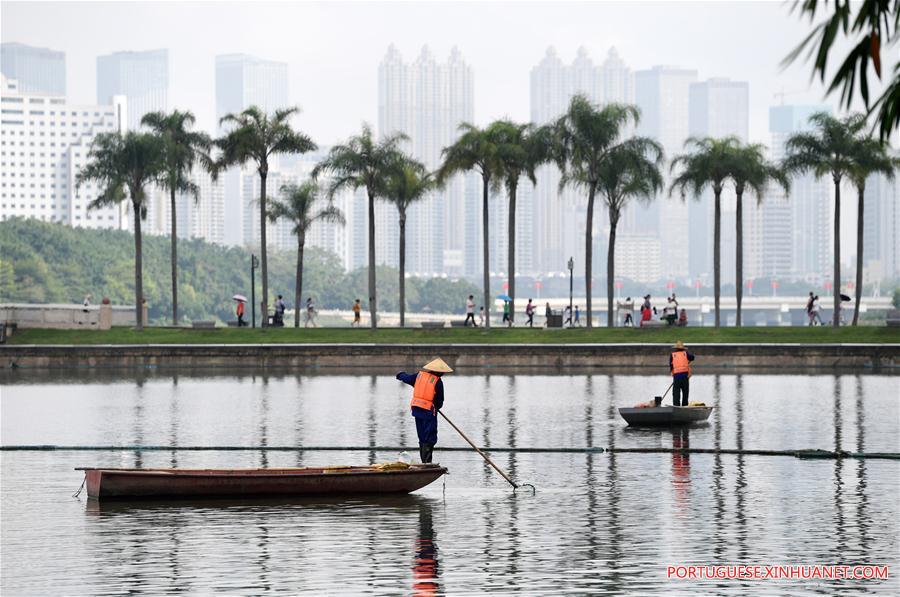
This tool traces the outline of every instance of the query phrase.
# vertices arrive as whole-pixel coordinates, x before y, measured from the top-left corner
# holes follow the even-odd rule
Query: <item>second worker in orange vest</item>
[[[687,351],[684,346],[683,342],[679,340],[676,343],[669,359],[670,371],[673,377],[673,406],[688,406],[689,402],[689,379],[691,375],[691,369],[690,362],[694,360],[694,355]]]
[[[437,411],[443,406],[444,398],[443,387],[441,376],[445,373],[449,373],[453,371],[442,359],[437,358],[425,365],[418,373],[412,374],[401,371],[397,373],[396,379],[414,387],[413,396],[410,403],[411,413],[415,419],[420,451],[420,456],[422,463],[431,463],[434,445],[437,441]]]

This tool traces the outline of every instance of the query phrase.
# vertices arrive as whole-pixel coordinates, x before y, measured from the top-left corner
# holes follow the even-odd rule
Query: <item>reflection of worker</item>
[[[429,597],[437,594],[439,586],[438,580],[439,574],[439,568],[437,542],[433,527],[430,506],[422,505],[419,511],[419,532],[417,537],[413,570],[413,595],[417,597]]]
[[[437,358],[426,364],[417,374],[410,374],[402,371],[396,374],[396,379],[414,387],[413,396],[410,403],[412,415],[415,419],[420,451],[421,463],[431,463],[432,459],[433,448],[437,441],[437,411],[443,406],[444,398],[443,386],[441,378],[444,373],[450,373],[454,371],[442,359]]]
[[[677,506],[686,506],[688,502],[688,497],[687,492],[690,481],[690,470],[689,453],[681,451],[689,448],[689,432],[687,427],[684,427],[673,431],[672,474],[672,480],[674,491],[674,495]],[[682,511],[680,507],[678,511]]]
[[[674,349],[670,356],[669,363],[671,373],[673,377],[673,406],[688,406],[689,386],[689,379],[691,375],[691,369],[690,362],[694,360],[694,355],[687,351],[684,346],[683,342],[679,340],[675,344]]]

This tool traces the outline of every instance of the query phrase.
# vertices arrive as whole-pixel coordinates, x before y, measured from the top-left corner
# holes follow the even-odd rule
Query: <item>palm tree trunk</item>
[[[485,328],[490,328],[490,281],[489,238],[489,214],[488,210],[489,190],[489,176],[483,175],[483,212],[482,216],[483,238],[483,258],[484,262],[483,267],[484,301],[485,319]]]
[[[841,178],[838,176],[834,176],[835,190],[834,223],[833,233],[834,235],[834,253],[833,276],[834,302],[832,318],[832,327],[836,328],[840,328],[840,315],[841,299],[840,295],[841,279],[840,252],[841,252],[840,239],[840,186]]]
[[[302,302],[303,272],[304,251],[305,243],[305,235],[301,233],[298,237],[298,252],[296,268],[295,295],[295,318],[294,327],[299,329],[300,317],[300,306]]]
[[[592,226],[594,203],[596,190],[592,184],[589,191],[586,219],[585,248],[585,266],[586,316],[586,327],[591,330],[592,326]]]
[[[260,249],[261,255],[261,282],[262,286],[261,309],[261,327],[267,327],[268,321],[268,312],[267,308],[268,302],[267,258],[267,225],[266,200],[267,165],[261,165],[259,170],[261,186],[260,191],[260,233],[261,245]]]
[[[720,245],[721,241],[721,188],[717,187],[714,191],[714,291],[715,327],[720,328],[720,301],[721,263]]]
[[[142,244],[141,221],[141,204],[133,202],[134,220],[135,262],[135,297],[136,319],[136,330],[142,331],[144,326],[143,315],[143,297],[142,274]],[[134,191],[131,196],[135,196]]]
[[[609,232],[607,259],[607,291],[608,327],[612,328],[615,324],[615,319],[613,307],[614,285],[614,260],[616,236],[617,225],[619,216],[618,210],[610,204],[609,210],[610,234]]]
[[[375,252],[375,197],[371,189],[368,189],[368,284],[370,317],[371,321],[370,326],[373,330],[377,328],[376,311],[376,280],[375,263],[376,259]]]
[[[170,191],[171,215],[171,271],[172,293],[172,322],[173,326],[178,326],[178,310],[177,287],[177,225],[176,202],[176,193],[174,187]]]
[[[509,307],[509,311],[510,325],[514,321],[515,305],[515,269],[516,229],[515,225],[516,215],[517,189],[517,185],[514,181],[509,187],[508,191],[509,197],[508,232],[508,294],[511,299]]]
[[[862,293],[863,277],[863,256],[864,250],[863,246],[864,228],[864,203],[865,181],[863,180],[858,186],[858,203],[857,226],[857,243],[855,295],[854,311],[852,325],[856,326],[858,323],[859,312]]]
[[[742,272],[743,248],[742,237],[742,200],[743,188],[736,192],[736,261],[735,265],[736,277],[736,327],[742,327],[742,285],[743,281]]]
[[[405,232],[406,217],[405,210],[401,210],[399,216],[399,297],[400,327],[405,327],[405,247],[406,243]]]

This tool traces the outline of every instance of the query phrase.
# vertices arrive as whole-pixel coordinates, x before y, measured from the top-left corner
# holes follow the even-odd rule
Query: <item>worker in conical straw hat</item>
[[[443,374],[454,372],[452,368],[441,358],[435,358],[420,368],[417,373],[407,373],[403,371],[397,373],[396,379],[414,387],[413,394],[410,404],[411,413],[415,420],[420,452],[421,463],[431,463],[434,446],[437,442],[437,411],[442,408],[444,401],[444,390],[441,378]]]
[[[673,379],[672,387],[673,391],[673,406],[689,406],[689,381],[691,374],[691,363],[695,358],[693,354],[687,351],[683,342],[679,340],[676,342],[670,355],[669,362],[670,369]]]

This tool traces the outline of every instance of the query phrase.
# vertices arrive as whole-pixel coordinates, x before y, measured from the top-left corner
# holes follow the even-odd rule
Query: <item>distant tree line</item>
[[[133,278],[134,242],[131,232],[108,230],[76,229],[57,224],[15,218],[0,223],[0,302],[49,303],[81,303],[85,295],[90,294],[95,305],[107,296],[114,304],[133,304],[135,294]],[[242,248],[225,247],[200,240],[180,240],[178,253],[180,322],[204,319],[233,320],[235,303],[231,298],[236,292],[250,296],[250,252]],[[345,273],[337,255],[317,248],[308,248],[306,252],[304,296],[312,296],[319,308],[349,310],[355,298],[365,299],[367,288],[366,267]],[[166,283],[170,270],[170,238],[148,235],[143,244],[144,291],[151,321],[164,324],[172,313],[171,290]],[[463,313],[466,296],[481,291],[476,285],[464,280],[409,278],[407,282],[407,304],[415,312]],[[271,254],[270,285],[273,294],[283,294],[292,307],[295,275],[295,254],[289,250]],[[379,294],[383,308],[395,312],[398,308],[397,269],[378,267]]]

